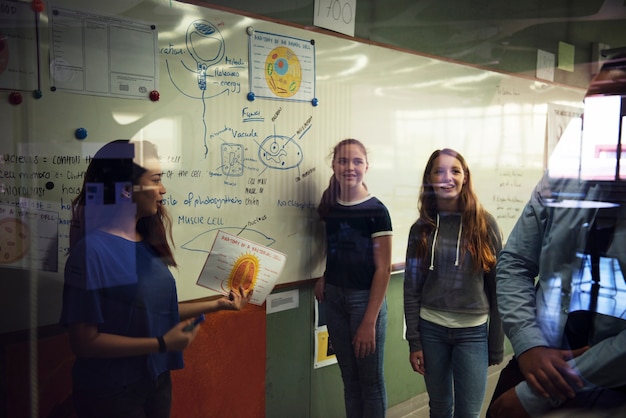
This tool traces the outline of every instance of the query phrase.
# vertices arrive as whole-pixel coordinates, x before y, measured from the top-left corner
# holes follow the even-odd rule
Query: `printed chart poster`
[[[75,93],[126,98],[148,99],[150,91],[158,89],[159,64],[157,43],[158,37],[156,27],[148,23],[116,17],[112,17],[56,7],[52,7],[51,24],[50,66],[52,83],[56,89]]]
[[[336,357],[329,335],[326,323],[325,305],[320,303],[315,299],[315,320],[314,339],[315,343],[314,364],[314,368],[319,368],[337,363]]]
[[[0,89],[25,90],[38,90],[37,39],[37,23],[36,14],[32,8],[31,2],[0,1]]]
[[[309,101],[315,104],[315,48],[314,41],[301,39],[263,32],[251,31],[249,42],[250,92],[249,99],[255,97],[294,101]]]
[[[253,288],[254,292],[250,302],[257,305],[262,305],[272,290],[286,262],[286,255],[262,245],[256,243],[222,231],[218,231],[210,252],[196,284],[226,295],[233,289],[238,289],[241,285],[246,291]]]
[[[545,159],[546,165],[550,156],[561,138],[568,129],[570,123],[574,120],[581,118],[583,112],[582,108],[553,103],[548,103],[547,124],[547,130]]]
[[[58,214],[54,212],[36,210],[7,205],[0,205],[0,266],[24,269],[35,269],[54,272],[58,271]]]

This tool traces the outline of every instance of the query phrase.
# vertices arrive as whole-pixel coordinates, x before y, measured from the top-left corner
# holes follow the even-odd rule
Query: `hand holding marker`
[[[192,331],[195,327],[205,320],[205,316],[206,315],[202,314],[200,315],[194,319],[194,321],[183,328],[183,331],[188,332]]]

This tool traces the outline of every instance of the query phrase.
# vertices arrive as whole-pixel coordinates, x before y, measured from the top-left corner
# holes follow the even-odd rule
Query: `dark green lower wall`
[[[343,395],[343,387],[339,370],[337,364],[313,370],[314,347],[313,342],[314,310],[312,287],[299,288],[299,308],[275,313],[267,315],[266,411],[266,418],[291,418],[295,417],[310,418],[339,418],[344,416]],[[389,407],[399,404],[425,391],[424,379],[410,368],[408,357],[408,345],[403,338],[403,306],[402,297],[403,273],[392,275],[387,297],[389,314],[385,353],[385,375]]]

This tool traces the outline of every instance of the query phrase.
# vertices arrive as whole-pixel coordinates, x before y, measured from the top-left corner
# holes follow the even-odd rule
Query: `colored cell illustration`
[[[226,295],[232,290],[238,291],[242,287],[245,291],[255,289],[250,302],[259,305],[263,304],[273,287],[284,266],[287,255],[255,242],[247,240],[238,235],[230,234],[218,229],[201,273],[196,284]]]
[[[291,97],[297,93],[300,87],[302,80],[302,69],[297,55],[290,49],[286,47],[277,47],[268,54],[265,65],[265,78],[268,86],[277,97],[286,98]]]
[[[30,246],[30,234],[28,226],[18,218],[2,218],[0,222],[0,264],[8,264],[13,263],[23,258],[28,253]]]
[[[237,259],[228,277],[228,289],[233,289],[238,290],[241,286],[246,291],[250,289],[253,289],[256,282],[259,270],[259,259],[253,255],[249,254],[244,254]]]

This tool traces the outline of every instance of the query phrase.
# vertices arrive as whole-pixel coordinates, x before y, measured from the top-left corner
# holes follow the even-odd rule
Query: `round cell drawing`
[[[0,220],[0,264],[11,264],[21,259],[27,254],[30,247],[30,234],[28,226],[18,218],[4,218]]]
[[[238,258],[233,267],[228,278],[228,288],[231,289],[238,290],[241,286],[246,291],[254,288],[257,278],[259,270],[259,262],[258,258],[250,254],[244,254]]]
[[[197,76],[198,88],[201,90],[207,90],[207,70],[212,66],[218,63],[223,59],[225,52],[225,42],[220,32],[215,25],[205,20],[195,20],[188,26],[186,37],[186,44],[191,56],[195,61],[195,69]]]
[[[218,62],[223,58],[225,51],[225,42],[220,32],[215,25],[208,21],[204,20],[196,20],[191,23],[187,29],[186,38],[187,47],[197,61],[204,63],[210,66]]]
[[[261,144],[259,148],[259,158],[263,164],[271,168],[278,169],[290,169],[299,166],[303,159],[303,153],[301,147],[291,138],[285,136],[273,135],[266,138]]]
[[[9,62],[9,46],[7,37],[0,31],[0,74],[4,73],[8,66]]]
[[[268,54],[265,65],[265,73],[266,83],[273,93],[280,97],[285,98],[291,97],[297,93],[300,87],[302,79],[302,69],[297,55],[290,49],[286,47],[277,47]]]

